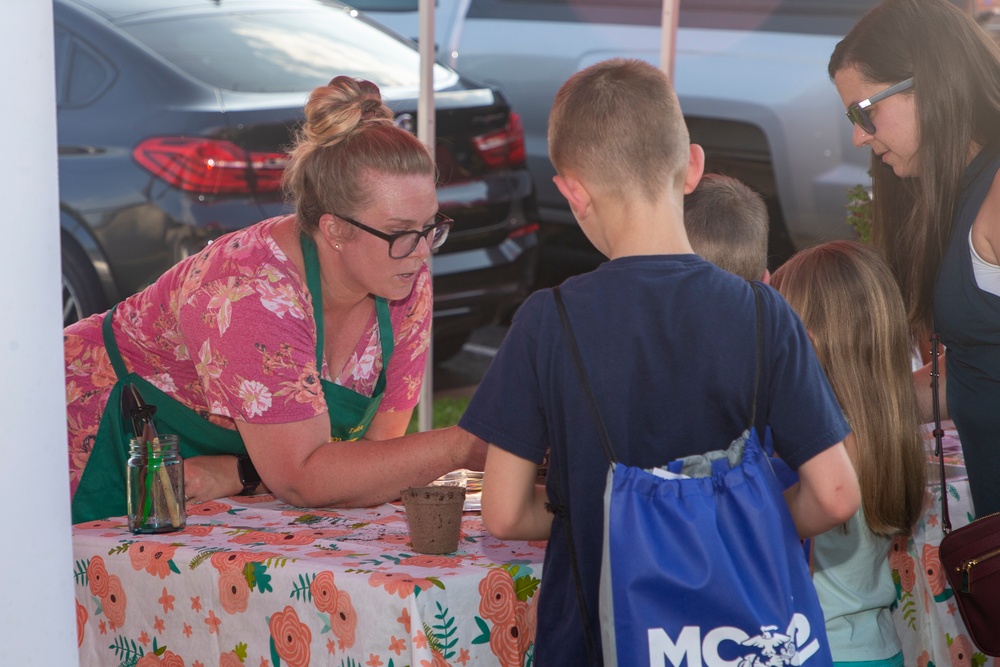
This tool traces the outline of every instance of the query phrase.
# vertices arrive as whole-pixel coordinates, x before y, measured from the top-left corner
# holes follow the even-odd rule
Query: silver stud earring
[[[339,244],[335,244],[334,246],[336,250],[340,251],[340,246]]]

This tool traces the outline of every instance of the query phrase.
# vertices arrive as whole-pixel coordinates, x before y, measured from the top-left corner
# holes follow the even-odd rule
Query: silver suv
[[[675,84],[693,140],[706,148],[709,171],[728,173],[746,182],[766,196],[770,210],[772,267],[796,249],[852,233],[845,223],[847,192],[855,185],[868,183],[868,152],[851,145],[851,127],[825,67],[835,45],[875,0],[681,0],[676,48]],[[616,56],[640,58],[660,65],[662,0],[437,0],[435,36],[439,58],[469,77],[500,88],[524,122],[528,165],[534,177],[540,215],[546,231],[542,269],[556,270],[552,254],[560,250],[559,269],[566,269],[581,242],[566,204],[552,183],[554,172],[547,155],[546,130],[548,113],[557,89],[572,73],[597,61]],[[347,0],[373,18],[409,38],[418,36],[417,0]]]

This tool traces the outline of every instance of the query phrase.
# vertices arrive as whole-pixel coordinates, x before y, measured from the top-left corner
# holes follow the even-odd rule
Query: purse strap
[[[939,390],[939,370],[940,334],[936,332],[930,336],[931,346],[931,384],[934,425],[933,433],[935,440],[935,452],[938,458],[941,484],[942,524],[943,535],[949,534],[952,529],[948,505],[945,468],[943,456],[942,438],[944,434],[941,424]]]
[[[553,292],[562,327],[581,386],[586,396],[588,405],[606,457],[610,465],[614,465],[616,461],[615,453],[587,375],[560,289],[557,285]],[[572,532],[568,503],[562,501],[563,496],[557,473],[552,475],[556,498],[560,505],[547,504],[547,508],[564,522],[569,550],[570,563],[573,574],[582,626],[584,630],[584,641],[590,664],[599,665],[590,625],[590,615],[587,608]],[[756,366],[749,429],[755,425],[761,366],[763,358],[763,339],[762,308],[759,286],[754,282],[750,282],[755,297],[756,313]]]

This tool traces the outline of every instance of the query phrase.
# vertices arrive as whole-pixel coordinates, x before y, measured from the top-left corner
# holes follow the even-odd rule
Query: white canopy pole
[[[662,13],[662,27],[661,58],[660,67],[667,75],[670,81],[674,82],[674,75],[676,52],[676,37],[678,24],[679,6],[679,0],[663,0]]]
[[[419,43],[420,65],[420,88],[417,118],[417,136],[427,147],[433,160],[435,156],[435,145],[436,141],[433,72],[436,54],[434,28],[434,0],[419,0]],[[433,325],[432,323],[424,378],[418,406],[418,424],[421,431],[430,430],[433,426]],[[433,270],[433,256],[428,263]]]
[[[56,118],[53,54],[53,7],[51,2],[5,3],[5,20],[0,26],[0,57],[5,64],[0,73],[5,102],[0,108],[0,125],[14,129],[4,138],[7,158],[0,163],[0,193],[4,194],[3,255],[4,288],[0,293],[0,505],[4,510],[0,571],[4,579],[0,602],[0,663],[22,667],[78,664],[70,510],[62,330],[58,208]]]

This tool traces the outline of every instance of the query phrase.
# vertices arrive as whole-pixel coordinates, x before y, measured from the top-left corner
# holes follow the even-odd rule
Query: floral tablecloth
[[[893,542],[890,554],[890,564],[897,591],[897,607],[892,611],[896,627],[903,644],[905,665],[921,667],[958,667],[990,665],[1000,667],[1000,660],[986,656],[977,650],[969,637],[940,563],[938,549],[943,535],[941,527],[941,486],[937,458],[933,455],[934,441],[928,429],[925,439],[928,451],[928,479],[926,507],[910,538],[898,538]],[[967,524],[972,520],[972,503],[960,443],[953,425],[949,421],[945,426],[943,446],[947,471],[946,484],[950,520],[954,529]]]
[[[81,666],[245,667],[302,667],[310,664],[343,667],[430,667],[482,665],[507,667],[532,664],[537,594],[545,543],[502,542],[488,535],[477,513],[464,515],[458,552],[442,556],[419,555],[411,549],[403,507],[392,503],[369,509],[340,510],[301,509],[278,502],[271,496],[231,498],[193,506],[184,531],[157,535],[132,535],[123,518],[79,524],[73,527],[75,595]]]

